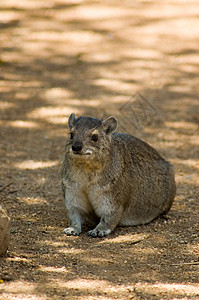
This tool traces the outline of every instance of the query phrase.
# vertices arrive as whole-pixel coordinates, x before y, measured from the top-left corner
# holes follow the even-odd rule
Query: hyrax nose
[[[84,145],[80,142],[76,142],[72,145],[72,149],[74,152],[78,152],[82,150],[83,146]]]

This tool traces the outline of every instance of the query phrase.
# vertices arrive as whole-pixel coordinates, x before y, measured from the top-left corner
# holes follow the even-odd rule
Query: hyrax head
[[[69,154],[77,159],[95,158],[108,148],[111,141],[111,134],[116,130],[117,126],[117,119],[112,116],[104,120],[101,120],[96,118],[86,117],[81,117],[77,118],[72,112],[68,120],[68,126],[70,130],[68,148]]]

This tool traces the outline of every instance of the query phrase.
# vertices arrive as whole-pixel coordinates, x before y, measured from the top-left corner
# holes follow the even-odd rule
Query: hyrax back
[[[102,237],[109,234],[117,225],[131,226],[148,223],[160,215],[167,213],[171,208],[175,195],[176,189],[173,169],[172,165],[161,157],[156,150],[141,140],[133,136],[121,133],[114,133],[117,126],[117,120],[113,117],[109,117],[103,121],[95,118],[84,117],[76,118],[73,113],[69,118],[68,123],[70,134],[66,144],[65,158],[63,163],[62,174],[62,186],[64,194],[66,207],[70,226],[63,231],[69,235],[78,235],[81,231],[81,226],[85,221],[97,226],[88,232],[89,235]]]

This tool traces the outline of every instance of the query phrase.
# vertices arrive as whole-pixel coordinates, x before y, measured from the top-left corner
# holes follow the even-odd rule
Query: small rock
[[[0,205],[0,256],[2,256],[6,254],[8,247],[8,245],[10,237],[10,219],[7,214],[5,210],[4,211]]]

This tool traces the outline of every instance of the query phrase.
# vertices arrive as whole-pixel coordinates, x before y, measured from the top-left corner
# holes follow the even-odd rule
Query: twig
[[[18,190],[12,190],[8,192],[11,193],[9,194],[14,193],[18,192]]]
[[[171,266],[177,266],[190,265],[199,265],[199,262],[191,262],[189,263],[185,263],[175,264],[171,264]]]
[[[12,184],[12,182],[9,183],[1,188],[0,191],[1,192]]]

